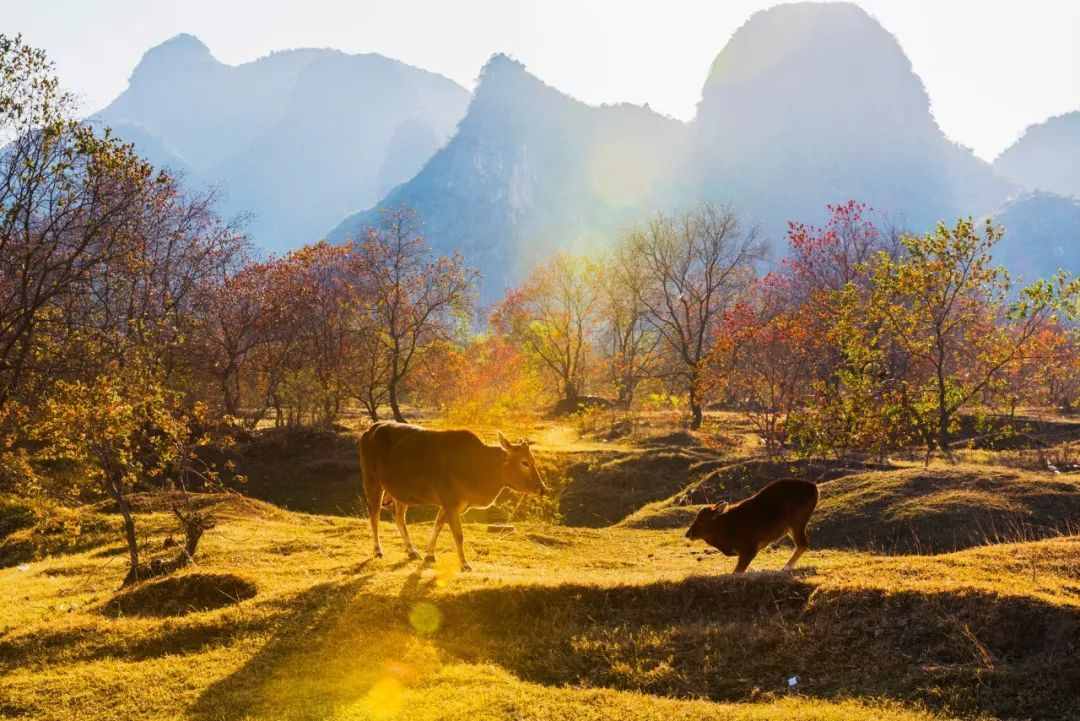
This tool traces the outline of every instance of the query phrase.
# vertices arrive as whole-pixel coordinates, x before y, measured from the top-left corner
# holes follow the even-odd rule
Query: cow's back
[[[373,473],[381,486],[395,498],[410,504],[438,504],[457,467],[468,467],[470,455],[483,445],[479,438],[470,431],[426,429],[415,425],[390,421],[379,421],[365,431],[361,438],[361,450],[363,473]]]
[[[786,479],[773,482],[753,496],[735,505],[728,513],[734,516],[736,521],[736,541],[741,545],[759,545],[764,542],[771,542],[782,536],[793,526],[804,525],[817,505],[818,490],[815,484],[804,480]]]

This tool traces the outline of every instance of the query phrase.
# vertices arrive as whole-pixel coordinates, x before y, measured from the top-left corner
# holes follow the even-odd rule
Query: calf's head
[[[543,495],[548,490],[538,470],[528,441],[523,440],[516,444],[510,442],[500,431],[498,437],[501,448],[506,452],[503,465],[503,483],[511,488],[518,491]]]
[[[689,540],[702,539],[723,550],[731,545],[729,537],[730,533],[726,521],[725,514],[727,507],[726,502],[701,509],[685,535]]]

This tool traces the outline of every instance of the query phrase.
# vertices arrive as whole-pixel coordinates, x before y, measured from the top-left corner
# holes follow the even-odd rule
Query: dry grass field
[[[219,525],[207,534],[193,567],[119,591],[125,558],[109,508],[37,509],[38,520],[18,519],[15,501],[0,505],[8,522],[0,531],[0,717],[20,719],[645,719],[1068,719],[1080,717],[1080,580],[1080,485],[1070,477],[977,463],[858,471],[821,482],[822,501],[810,531],[813,548],[793,574],[779,572],[789,549],[763,551],[744,578],[728,576],[734,561],[682,538],[704,483],[753,485],[745,466],[717,477],[716,472],[747,460],[741,446],[679,445],[660,428],[611,443],[583,437],[573,428],[547,424],[532,430],[554,486],[594,508],[605,520],[569,518],[556,507],[522,514],[507,527],[477,513],[464,529],[474,572],[458,573],[449,532],[442,535],[436,564],[408,561],[391,524],[384,523],[385,559],[371,559],[368,525],[350,514],[307,514],[232,494],[210,498]],[[175,523],[171,515],[146,507],[138,519],[146,546],[160,552]],[[430,523],[414,522],[413,538],[426,538]],[[317,483],[294,470],[295,484]]]

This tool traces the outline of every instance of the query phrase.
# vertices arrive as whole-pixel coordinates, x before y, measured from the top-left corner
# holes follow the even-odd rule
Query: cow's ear
[[[497,431],[497,435],[499,442],[501,446],[504,450],[511,451],[513,447],[509,440],[505,437],[501,431]]]

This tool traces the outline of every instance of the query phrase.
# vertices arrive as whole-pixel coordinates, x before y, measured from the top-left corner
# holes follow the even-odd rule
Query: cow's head
[[[523,440],[516,444],[509,441],[500,431],[498,437],[500,445],[506,453],[503,469],[504,483],[511,488],[520,492],[535,493],[542,495],[548,490],[539,472],[528,441]]]
[[[700,539],[705,540],[727,554],[731,544],[730,534],[725,516],[727,509],[727,503],[715,504],[701,509],[685,535],[689,540]]]

